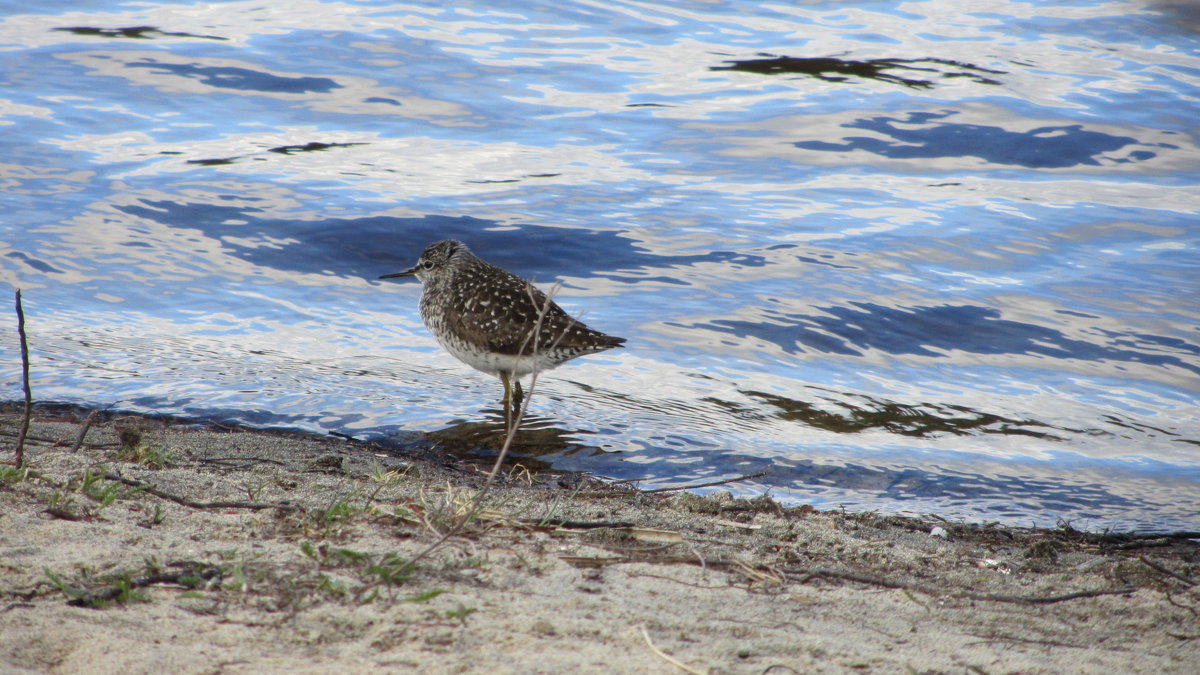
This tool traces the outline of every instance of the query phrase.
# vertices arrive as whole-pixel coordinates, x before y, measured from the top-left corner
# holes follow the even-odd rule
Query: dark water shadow
[[[45,274],[61,274],[65,272],[48,263],[20,251],[9,251],[4,257],[20,261],[31,268]]]
[[[1082,165],[1099,166],[1098,156],[1140,143],[1137,139],[1084,129],[1082,124],[1041,127],[1022,132],[1011,131],[998,126],[938,122],[960,113],[953,111],[937,112],[911,112],[904,118],[879,116],[861,119],[841,125],[846,128],[868,130],[896,140],[890,141],[876,137],[850,136],[841,143],[826,141],[802,141],[793,143],[797,147],[809,150],[842,153],[859,150],[894,159],[958,157],[977,157],[994,164],[1021,166],[1031,168],[1063,168]],[[1137,150],[1122,158],[1106,158],[1119,163],[1149,160],[1157,155],[1153,151]],[[1169,144],[1156,147],[1176,148]]]
[[[195,80],[210,87],[237,90],[296,94],[307,93],[328,93],[343,86],[329,78],[308,76],[288,77],[246,68],[229,66],[211,66],[188,64],[159,62],[149,58],[129,63],[124,66],[130,68],[142,68]]]
[[[532,470],[543,471],[555,470],[551,461],[539,458],[567,455],[591,457],[607,454],[603,449],[580,441],[588,432],[575,431],[554,426],[554,420],[528,414],[515,435],[505,465],[520,464]],[[424,440],[432,444],[436,450],[464,461],[494,460],[505,443],[507,431],[502,409],[483,410],[485,419],[472,421],[458,420],[441,429],[425,433]]]
[[[710,452],[661,446],[654,463],[622,463],[603,457],[593,462],[586,456],[556,456],[555,466],[633,482],[650,475],[658,488],[682,481],[688,484],[737,476],[754,476],[751,491],[788,490],[794,497],[831,506],[841,503],[858,505],[887,503],[889,509],[904,508],[904,503],[921,503],[916,509],[962,510],[983,518],[1042,518],[1054,513],[1070,514],[1072,518],[1100,518],[1111,522],[1114,513],[1131,512],[1158,507],[1153,489],[1124,495],[1114,493],[1111,486],[1094,479],[1106,471],[1107,463],[1067,453],[1047,460],[1006,465],[1002,474],[990,470],[1004,461],[989,455],[975,455],[985,469],[975,472],[945,468],[932,456],[914,452],[913,457],[891,456],[878,463],[797,458],[797,452],[774,458],[716,449]],[[954,466],[972,466],[971,455],[954,452]],[[1178,468],[1158,465],[1144,467],[1148,480],[1159,474],[1153,472]],[[970,421],[953,433],[969,433]],[[703,454],[702,468],[696,467],[696,453]],[[672,467],[678,467],[680,478],[672,480]]]
[[[305,221],[260,218],[255,207],[145,200],[139,204],[116,207],[128,215],[179,228],[198,229],[214,239],[271,237],[287,240],[267,247],[225,240],[222,245],[236,257],[266,268],[307,273],[319,272],[370,279],[412,265],[430,242],[451,237],[466,242],[479,256],[517,274],[537,281],[562,275],[589,276],[605,272],[715,262],[764,267],[769,261],[761,256],[730,251],[714,251],[692,255],[657,255],[639,248],[634,240],[612,231],[568,229],[530,224],[498,231],[499,221],[460,216],[429,215],[416,218],[378,217]]]
[[[73,27],[58,27],[51,30],[56,31],[69,32],[79,36],[93,37],[146,40],[161,37],[176,37],[226,41],[230,38],[208,35],[200,35],[181,32],[168,32],[152,26],[138,26],[115,28],[105,28],[81,26]]]
[[[1111,334],[1111,345],[1102,345],[1069,337],[1057,329],[1000,318],[1000,311],[988,307],[969,305],[946,305],[930,307],[887,307],[873,303],[855,302],[845,306],[820,307],[822,314],[790,314],[770,312],[771,321],[755,322],[720,319],[681,327],[705,327],[743,337],[753,337],[776,344],[789,353],[803,353],[806,347],[818,352],[861,357],[865,351],[878,350],[891,354],[943,358],[953,351],[992,355],[1017,354],[1092,361],[1117,361],[1176,367],[1200,374],[1200,359],[1187,359],[1176,355],[1141,351],[1120,347],[1144,342],[1174,349],[1192,356],[1200,356],[1200,347],[1174,338],[1156,336]]]
[[[845,82],[855,78],[878,81],[913,88],[923,89],[935,86],[935,82],[930,79],[918,79],[917,74],[922,77],[967,78],[980,84],[999,85],[1000,82],[984,75],[1003,75],[1005,71],[989,69],[962,62],[936,58],[907,59],[887,58],[856,60],[831,57],[801,57],[783,56],[761,53],[760,58],[740,60],[727,60],[728,66],[710,66],[709,71],[737,71],[768,75],[795,75],[811,77],[828,82]]]
[[[1149,0],[1146,5],[1167,16],[1167,20],[1156,24],[1156,28],[1177,30],[1183,32],[1200,33],[1200,4],[1193,0]]]
[[[854,491],[880,499],[893,499],[901,503],[907,500],[939,500],[951,503],[985,505],[997,515],[1011,516],[1029,512],[1030,505],[1036,504],[1038,509],[1082,515],[1093,509],[1096,513],[1111,513],[1115,510],[1145,508],[1147,504],[1139,500],[1113,494],[1109,486],[1087,481],[1074,481],[1053,475],[1040,476],[1022,475],[985,475],[913,468],[890,468],[858,464],[830,465],[804,460],[792,465],[774,468],[767,480],[771,483],[793,487],[806,487],[818,494],[829,489]]]
[[[370,144],[361,142],[341,143],[329,143],[317,141],[311,141],[304,144],[279,146],[267,149],[267,152],[285,155],[291,155],[304,152],[313,152],[341,148],[360,146]],[[230,165],[249,158],[261,160],[261,153],[240,155],[218,158],[188,159],[185,163],[204,166]]]
[[[866,395],[847,392],[831,396],[819,387],[809,387],[816,402],[805,401],[770,393],[748,390],[738,390],[742,394],[770,406],[767,416],[831,432],[852,434],[869,431],[884,431],[910,437],[931,438],[948,434],[961,436],[987,434],[1024,436],[1060,442],[1066,439],[1052,432],[1085,433],[1106,433],[1099,430],[1067,429],[1029,419],[1017,419],[971,409],[962,405],[929,403],[903,404]],[[763,418],[763,413],[734,402],[708,397],[704,400],[720,406],[742,419]]]

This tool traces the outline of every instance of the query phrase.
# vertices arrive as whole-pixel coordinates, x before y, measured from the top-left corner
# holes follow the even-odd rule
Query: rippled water
[[[562,281],[560,303],[598,329],[630,339],[626,348],[578,360],[541,378],[519,460],[664,485],[769,472],[729,487],[786,501],[1028,524],[1070,520],[1077,528],[1200,528],[1200,150],[1200,11],[1194,3],[1080,2],[564,2],[495,9],[493,3],[261,2],[50,2],[0,10],[3,242],[0,279],[24,289],[38,399],[326,431],[487,456],[496,447],[500,384],[441,353],[417,317],[418,284],[376,282],[378,275],[407,267],[430,240],[459,237],[485,258],[544,285]],[[0,344],[7,397],[20,396],[16,338],[9,329]]]

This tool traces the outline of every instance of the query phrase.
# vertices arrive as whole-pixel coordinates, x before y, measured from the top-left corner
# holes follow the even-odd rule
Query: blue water
[[[495,3],[286,2],[99,2],[9,3],[0,8],[0,280],[24,291],[38,400],[330,432],[484,458],[495,451],[500,385],[440,351],[417,317],[418,283],[377,282],[377,276],[409,266],[431,240],[462,238],[481,256],[543,285],[561,282],[560,304],[600,330],[629,339],[626,348],[580,359],[540,377],[517,461],[666,486],[768,472],[726,489],[818,506],[1093,529],[1200,529],[1200,6],[1185,3],[972,1],[779,3],[570,1],[496,8]],[[5,397],[21,396],[15,331],[2,333]]]

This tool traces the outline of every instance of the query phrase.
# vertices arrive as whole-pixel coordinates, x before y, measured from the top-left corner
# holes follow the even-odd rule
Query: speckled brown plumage
[[[426,326],[444,348],[463,362],[481,371],[500,377],[504,383],[508,400],[509,381],[531,373],[556,367],[573,358],[620,346],[626,340],[596,331],[570,316],[530,283],[475,256],[464,243],[454,240],[442,240],[429,245],[412,268],[380,278],[415,276],[424,283],[419,311]]]

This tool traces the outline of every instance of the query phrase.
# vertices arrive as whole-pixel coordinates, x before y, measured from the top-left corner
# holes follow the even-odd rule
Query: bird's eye
[[[433,265],[435,264],[431,261],[423,261],[421,264],[422,267],[427,270],[432,269]]]

